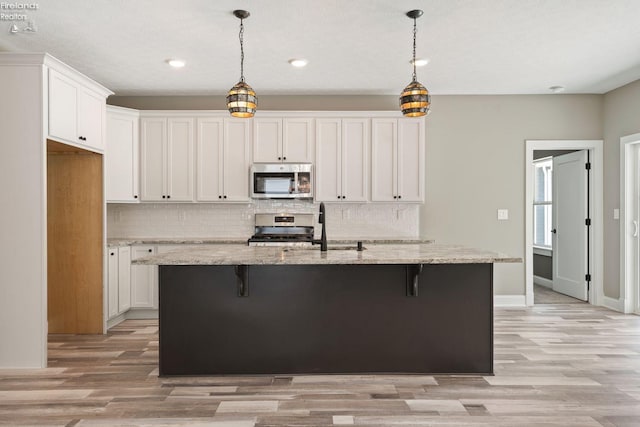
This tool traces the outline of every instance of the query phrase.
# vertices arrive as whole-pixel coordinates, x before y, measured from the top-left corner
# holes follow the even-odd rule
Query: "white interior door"
[[[553,246],[553,290],[586,301],[588,297],[586,276],[587,272],[588,230],[585,221],[589,216],[587,206],[588,196],[587,173],[585,166],[587,162],[587,150],[583,150],[553,158],[553,194],[552,211],[554,235],[552,240]]]

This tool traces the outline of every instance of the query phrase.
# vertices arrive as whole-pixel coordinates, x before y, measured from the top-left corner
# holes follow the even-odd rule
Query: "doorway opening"
[[[620,290],[619,307],[622,312],[640,314],[640,210],[640,133],[627,136],[621,138],[620,154],[621,158],[620,168],[621,172],[620,185],[621,191],[620,200],[621,204],[620,219]]]
[[[526,140],[525,237],[525,294],[527,307],[535,304],[536,288],[538,292],[538,302],[559,303],[582,302],[599,305],[602,295],[602,226],[603,140]],[[554,202],[539,189],[545,182],[538,182],[538,190],[536,194],[536,183],[546,176],[550,177],[545,190],[551,195],[551,187],[557,193],[556,208],[552,209]],[[559,180],[553,185],[552,170],[555,164]],[[585,179],[573,183],[582,173]],[[534,286],[534,270],[538,284]],[[558,182],[563,182],[563,186],[557,187]]]

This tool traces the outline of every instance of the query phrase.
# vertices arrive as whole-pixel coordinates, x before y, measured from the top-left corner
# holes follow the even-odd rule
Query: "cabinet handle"
[[[116,254],[113,252],[111,252],[110,255],[113,256]]]
[[[278,157],[278,160],[282,160],[282,158],[280,157]]]
[[[152,251],[152,249],[148,249],[148,252],[151,253]]]
[[[228,196],[224,195],[223,198],[226,199],[227,197]]]
[[[77,137],[80,139],[78,140],[85,141],[86,141],[86,137],[82,136]]]
[[[341,199],[341,196],[339,195],[338,194],[337,199]]]
[[[163,195],[162,198],[165,199],[166,197],[167,196]]]
[[[397,199],[397,196],[393,196],[394,199]]]
[[[138,197],[138,195],[134,195],[134,198],[137,199]]]
[[[399,194],[398,199],[401,199],[401,195],[400,196]]]
[[[222,196],[220,195],[217,197],[220,199],[222,199]]]
[[[167,199],[171,198],[170,197],[170,195],[167,195]]]
[[[343,194],[342,199],[346,199],[346,195],[345,197]]]
[[[283,160],[287,160],[287,158],[285,157],[283,157]]]

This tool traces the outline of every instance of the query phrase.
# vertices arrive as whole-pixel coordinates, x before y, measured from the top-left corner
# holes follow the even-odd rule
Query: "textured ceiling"
[[[259,94],[398,94],[411,79],[412,22],[404,13],[417,7],[426,13],[418,20],[418,57],[430,58],[430,64],[418,69],[418,79],[434,94],[549,94],[549,86],[564,85],[567,93],[603,93],[640,78],[640,0],[261,0],[42,0],[37,10],[23,12],[36,22],[38,33],[9,34],[10,21],[0,19],[0,51],[48,52],[121,95],[207,95],[224,93],[239,80],[239,20],[231,14],[234,9],[248,9],[252,15],[245,22],[245,78]],[[176,56],[187,61],[185,69],[172,69],[163,61]],[[286,61],[299,56],[310,60],[305,69],[294,69]]]

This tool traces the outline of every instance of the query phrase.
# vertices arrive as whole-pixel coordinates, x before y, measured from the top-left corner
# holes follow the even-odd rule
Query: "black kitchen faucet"
[[[318,221],[321,225],[322,223],[321,240],[316,240],[318,239],[312,241],[313,244],[320,244],[320,248],[321,252],[326,252],[327,250],[326,224],[325,213],[325,205],[321,201],[319,209],[319,217]]]

